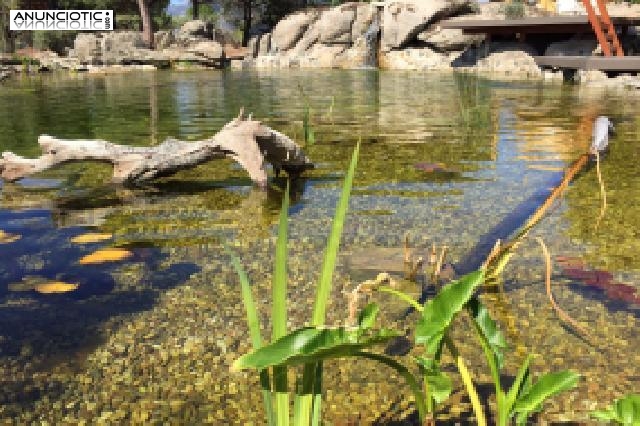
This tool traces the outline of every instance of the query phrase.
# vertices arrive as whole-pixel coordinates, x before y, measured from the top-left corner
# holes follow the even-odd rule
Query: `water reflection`
[[[172,135],[185,140],[207,138],[244,108],[273,127],[301,140],[304,102],[299,85],[308,97],[318,143],[306,150],[318,167],[294,183],[290,213],[290,250],[291,320],[296,325],[305,320],[343,174],[357,139],[363,142],[335,285],[337,293],[381,266],[375,252],[400,253],[405,233],[411,234],[417,251],[428,249],[433,241],[450,246],[450,262],[460,265],[500,237],[504,238],[528,216],[562,175],[562,168],[589,144],[589,116],[603,112],[624,119],[602,171],[609,190],[610,207],[598,233],[590,227],[599,207],[594,173],[584,172],[540,229],[556,255],[572,250],[585,258],[591,269],[608,271],[631,286],[638,268],[635,257],[640,178],[633,165],[640,121],[630,118],[639,101],[606,94],[588,95],[574,87],[526,83],[499,84],[469,76],[431,75],[409,72],[287,70],[275,73],[259,72],[146,73],[116,76],[41,77],[5,85],[0,93],[0,149],[37,156],[36,135],[46,133],[61,137],[92,137],[139,145],[155,144]],[[10,361],[35,362],[51,385],[50,394],[25,379],[7,378],[4,417],[24,420],[21,410],[37,412],[57,397],[66,407],[82,386],[60,372],[66,381],[55,381],[45,359],[87,375],[129,374],[141,383],[119,382],[120,399],[143,401],[160,414],[152,421],[188,421],[183,411],[167,414],[154,404],[173,398],[202,408],[217,398],[208,411],[217,423],[240,416],[237,406],[248,406],[249,383],[246,378],[230,375],[228,363],[248,348],[236,279],[220,244],[233,245],[249,271],[258,300],[268,301],[274,236],[285,180],[273,178],[267,191],[255,190],[244,171],[225,160],[215,161],[133,190],[109,186],[110,168],[99,164],[70,164],[17,184],[3,184],[0,202],[0,229],[23,238],[0,246],[0,368],[21,370]],[[536,314],[542,301],[530,257],[525,245],[521,264],[515,262],[503,295],[487,295],[489,304],[504,324],[519,353],[534,346],[545,352],[560,351],[561,362],[577,363],[565,342],[549,343],[565,336],[552,315],[531,327],[549,332],[548,341],[537,338],[520,320]],[[342,376],[331,378],[339,389],[347,389],[350,376],[368,396],[367,386],[376,386],[369,401],[329,398],[329,420],[345,419],[353,412],[370,412],[370,406],[390,408],[380,388],[389,385],[387,375],[354,365]],[[34,276],[79,283],[78,292],[45,296],[32,291],[8,292],[8,285]],[[205,350],[139,368],[138,364],[151,353],[178,346],[206,332]],[[568,307],[588,314],[601,309],[606,290],[585,302],[575,281],[558,296]],[[77,264],[81,257],[104,246],[132,250],[133,257],[122,262],[93,266]],[[217,382],[193,396],[191,371],[180,377],[175,371],[201,368],[206,357],[206,369]],[[84,245],[72,244],[70,238],[88,231],[113,234],[112,240]],[[626,323],[629,305],[610,320],[609,327],[628,339],[633,328]],[[344,304],[338,294],[328,315],[331,323],[341,322]],[[150,317],[158,331],[150,342],[141,337]],[[113,362],[97,363],[102,349],[109,348]],[[205,422],[206,414],[189,412],[189,422]],[[135,370],[115,373],[109,369],[129,364]],[[140,341],[123,340],[130,326]],[[259,408],[248,413],[248,421],[259,422]],[[62,408],[61,413],[77,416],[80,408]],[[94,357],[85,369],[81,362],[90,352]],[[587,365],[587,374],[604,373]],[[623,374],[621,388],[632,382]],[[139,388],[155,387],[152,396]],[[388,392],[398,392],[402,385],[394,384]],[[36,367],[30,367],[23,377],[31,376]],[[260,315],[268,316],[266,301]]]

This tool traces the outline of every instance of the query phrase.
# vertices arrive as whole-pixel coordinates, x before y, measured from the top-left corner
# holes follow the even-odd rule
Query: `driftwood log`
[[[246,170],[253,181],[261,187],[265,187],[267,182],[266,163],[271,163],[276,171],[284,170],[291,175],[297,175],[313,166],[300,147],[285,135],[249,117],[245,117],[242,109],[239,116],[227,124],[211,138],[199,141],[189,142],[169,138],[159,145],[150,147],[135,147],[115,144],[102,140],[65,140],[42,134],[37,140],[43,152],[39,158],[28,159],[9,152],[4,152],[0,161],[0,176],[7,181],[14,181],[63,163],[82,161],[98,161],[111,163],[113,167],[113,182],[121,184],[134,184],[173,174],[180,170],[190,168],[217,158],[231,157]]]

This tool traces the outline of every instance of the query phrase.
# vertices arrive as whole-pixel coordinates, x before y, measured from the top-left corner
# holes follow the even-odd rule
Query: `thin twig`
[[[563,310],[560,307],[556,302],[551,291],[551,277],[552,267],[550,254],[542,238],[536,237],[537,242],[539,243],[542,249],[546,265],[545,278],[546,292],[552,306],[560,318],[562,320],[568,323],[572,326],[579,332],[585,336],[589,336],[589,332]]]
[[[595,230],[597,230],[601,221],[604,217],[607,206],[607,200],[606,191],[602,177],[600,167],[600,155],[597,149],[595,153],[596,159],[596,169],[598,180],[600,187],[601,197],[602,203],[600,213],[595,225]]]

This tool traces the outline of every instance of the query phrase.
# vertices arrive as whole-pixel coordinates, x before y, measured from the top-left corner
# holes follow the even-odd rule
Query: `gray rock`
[[[248,43],[248,48],[249,56],[253,58],[257,57],[259,53],[260,41],[261,35],[258,35],[251,37]]]
[[[368,30],[377,14],[377,8],[369,3],[357,3],[356,16],[351,29],[351,34],[353,42],[359,37],[364,35]]]
[[[435,21],[447,18],[463,12],[472,10],[473,6],[472,0],[431,0],[427,1],[417,0],[406,0],[402,1],[387,1],[384,6],[381,45],[383,52],[404,47],[408,43]]]
[[[224,57],[223,48],[218,42],[212,41],[202,41],[193,46],[186,52],[195,54],[197,56],[202,56],[209,59],[221,59]]]
[[[317,19],[318,15],[317,11],[311,11],[309,12],[303,12],[295,13],[284,18],[277,24],[272,33],[271,40],[271,49],[275,51],[286,51],[294,47],[312,23]]]
[[[428,44],[434,49],[442,52],[457,51],[463,50],[485,39],[483,34],[465,34],[461,29],[454,29],[442,28],[438,25],[436,25],[420,33],[417,37],[420,40]]]
[[[583,39],[575,38],[570,40],[551,43],[547,48],[545,52],[545,56],[591,56],[599,45],[595,39]]]
[[[176,37],[172,31],[159,31],[154,34],[154,47],[158,50],[162,50],[167,48],[172,45],[176,41]]]
[[[268,34],[263,34],[260,39],[259,47],[258,52],[258,56],[262,56],[269,55],[271,51],[271,40],[272,36],[271,33],[266,33]]]
[[[351,33],[352,25],[356,16],[356,4],[346,4],[328,10],[323,13],[315,24],[313,29],[318,33],[319,41],[323,43],[352,43]]]
[[[182,25],[178,32],[178,38],[184,39],[193,38],[202,38],[213,39],[213,25],[212,23],[200,20],[193,20],[187,22]]]

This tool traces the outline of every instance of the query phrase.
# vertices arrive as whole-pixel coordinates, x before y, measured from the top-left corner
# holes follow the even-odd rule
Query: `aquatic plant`
[[[629,394],[617,400],[610,406],[603,410],[599,410],[591,412],[591,416],[602,421],[613,422],[618,424],[634,426],[640,424],[640,394]]]
[[[286,334],[286,315],[287,215],[289,204],[289,188],[288,184],[283,198],[278,231],[272,290],[272,339],[269,345],[263,347],[257,313],[247,276],[238,259],[232,254],[232,262],[240,278],[243,302],[245,306],[254,351],[239,358],[233,365],[234,369],[255,368],[259,372],[268,424],[288,425],[290,420],[287,375],[287,366],[304,364],[303,374],[298,384],[294,404],[293,423],[298,425],[318,424],[321,412],[322,374],[322,360],[330,358],[353,355],[364,348],[387,341],[398,334],[388,331],[369,332],[377,313],[377,306],[371,306],[362,311],[358,327],[354,329],[345,327],[330,329],[323,328],[327,306],[332,285],[332,278],[347,210],[360,147],[359,141],[353,153],[336,211],[324,256],[324,260],[318,283],[311,321],[312,326]],[[272,367],[271,375],[267,368]],[[270,382],[273,375],[273,386]]]

